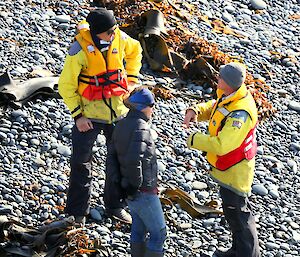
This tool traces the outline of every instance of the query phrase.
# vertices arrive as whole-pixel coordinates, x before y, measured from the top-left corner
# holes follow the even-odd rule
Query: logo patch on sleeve
[[[242,122],[235,120],[234,120],[232,124],[232,127],[238,127],[236,128],[240,129],[242,125]]]
[[[88,52],[90,53],[95,51],[95,49],[93,45],[88,45],[87,48]]]

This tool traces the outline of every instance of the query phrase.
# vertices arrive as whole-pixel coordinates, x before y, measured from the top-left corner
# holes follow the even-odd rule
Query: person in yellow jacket
[[[75,121],[72,133],[72,149],[70,181],[65,211],[68,214],[74,216],[77,222],[84,223],[85,217],[89,214],[92,176],[91,164],[92,160],[92,147],[99,133],[103,131],[106,138],[106,146],[110,143],[114,125],[127,114],[128,110],[123,103],[123,96],[130,92],[138,81],[138,77],[141,66],[142,49],[138,41],[130,37],[118,28],[113,12],[104,8],[99,8],[90,12],[85,20],[79,23],[78,28],[79,33],[75,36],[75,40],[69,50],[58,84],[58,90]],[[107,214],[129,223],[131,222],[131,217],[124,209],[125,205],[121,190],[114,179],[114,175],[106,171],[106,177],[104,191],[104,201]]]
[[[251,211],[248,197],[251,191],[251,186],[253,181],[255,164],[255,155],[257,151],[257,145],[255,137],[255,130],[257,122],[257,110],[254,99],[244,84],[246,74],[246,70],[243,64],[233,62],[221,67],[217,87],[217,100],[212,100],[206,103],[201,103],[187,109],[184,121],[184,126],[189,127],[191,121],[202,121],[209,120],[208,130],[209,134],[204,134],[200,132],[193,133],[188,137],[187,144],[189,148],[200,150],[207,153],[207,159],[211,166],[210,174],[213,180],[217,182],[220,186],[220,193],[224,214],[232,232],[233,240],[232,247],[226,251],[216,250],[214,256],[223,257],[259,257],[260,253],[256,228],[255,221]]]

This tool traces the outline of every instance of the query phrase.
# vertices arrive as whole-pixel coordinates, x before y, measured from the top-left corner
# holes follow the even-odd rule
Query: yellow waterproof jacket
[[[257,121],[257,110],[254,99],[244,84],[234,94],[222,98],[223,94],[222,90],[217,90],[218,101],[210,101],[206,103],[199,104],[191,108],[196,112],[198,121],[201,121],[209,119],[209,135],[206,135],[199,132],[190,136],[188,140],[188,146],[202,151],[207,152],[207,160],[212,165],[212,169],[210,172],[211,177],[222,186],[231,190],[242,196],[246,196],[250,193],[254,175],[255,158],[249,160],[245,159],[224,171],[218,170],[215,166],[218,156],[222,156],[227,154],[236,149],[241,145],[251,129],[255,128]],[[244,118],[237,115],[230,115],[234,112],[240,110],[245,111],[249,114]],[[229,114],[225,112],[229,110]]]
[[[106,59],[94,44],[90,34],[88,23],[84,21],[79,24],[79,34],[75,37],[76,41],[70,49],[65,61],[64,67],[59,80],[58,87],[59,92],[71,113],[72,117],[82,115],[88,118],[104,123],[112,123],[126,114],[128,110],[123,103],[123,96],[112,96],[104,101],[103,99],[97,100],[89,100],[82,96],[84,89],[87,85],[80,82],[79,77],[80,74],[93,76],[107,71],[120,69],[129,82],[138,82],[138,75],[141,67],[142,49],[138,41],[130,37],[125,33],[117,28],[115,31],[115,36],[107,52]],[[77,50],[71,48],[76,48],[77,43]]]

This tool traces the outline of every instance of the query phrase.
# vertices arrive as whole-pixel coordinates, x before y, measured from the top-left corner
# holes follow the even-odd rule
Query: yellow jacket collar
[[[243,84],[235,93],[230,96],[226,98],[222,101],[220,102],[219,106],[222,105],[224,105],[228,103],[242,98],[246,96],[248,92],[248,91],[245,85]],[[217,89],[217,96],[218,98],[222,98],[224,95],[224,91],[220,89]]]

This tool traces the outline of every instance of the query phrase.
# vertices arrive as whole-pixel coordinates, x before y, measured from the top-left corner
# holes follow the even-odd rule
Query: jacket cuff
[[[193,106],[189,107],[186,111],[186,113],[189,109],[190,110],[194,111],[197,116],[198,116],[198,111],[196,106]]]
[[[131,75],[127,74],[127,78],[128,82],[132,82],[139,83],[139,79],[138,76],[134,75]]]
[[[74,121],[75,121],[83,116],[82,113],[80,113],[74,117]]]
[[[188,137],[187,142],[187,146],[189,149],[193,148],[194,142],[194,138],[197,133],[198,132],[196,132],[192,134]]]
[[[71,116],[74,118],[81,114],[82,116],[81,111],[82,113],[81,106],[79,105],[71,111]]]

